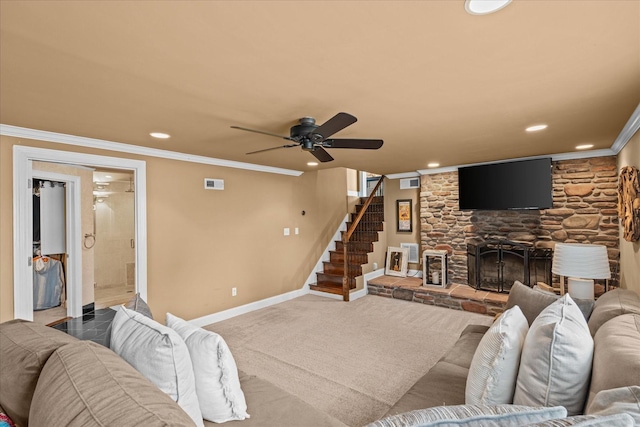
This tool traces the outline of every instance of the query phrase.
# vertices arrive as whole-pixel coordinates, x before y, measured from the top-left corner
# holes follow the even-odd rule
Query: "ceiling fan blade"
[[[313,150],[309,151],[321,162],[329,162],[334,160],[332,156],[320,146],[316,146]]]
[[[330,139],[322,142],[322,146],[326,148],[340,148],[363,149],[379,149],[383,144],[383,140],[357,139]]]
[[[272,136],[288,140],[294,140],[289,137],[276,134],[264,131],[256,130],[248,128],[246,128],[238,126],[230,126],[231,128],[246,131]]]
[[[253,154],[268,151],[283,148],[288,148],[298,146],[298,144],[289,144],[287,145],[279,146],[255,151],[246,153],[247,154]]]
[[[357,118],[347,113],[340,112],[326,122],[322,125],[315,129],[312,133],[315,135],[319,135],[322,137],[318,139],[314,138],[314,142],[320,142],[324,140],[339,131],[356,122]]]

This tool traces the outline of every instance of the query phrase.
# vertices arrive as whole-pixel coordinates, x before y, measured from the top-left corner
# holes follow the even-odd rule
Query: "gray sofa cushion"
[[[439,360],[466,368],[470,367],[475,351],[479,344],[482,338],[489,328],[489,326],[481,325],[468,325],[462,332],[459,338],[452,348]]]
[[[592,336],[595,336],[599,328],[609,320],[620,315],[630,313],[640,314],[640,296],[631,290],[623,289],[616,289],[603,294],[596,302],[592,314],[588,322],[589,328]]]
[[[640,385],[640,314],[624,314],[608,321],[598,329],[594,339],[595,345],[591,381],[587,408],[592,403],[596,394],[600,391],[628,386]]]
[[[510,291],[505,310],[518,305],[527,319],[530,326],[540,312],[561,297],[558,295],[541,290],[533,289],[528,286],[523,284],[519,281],[515,281]],[[594,307],[594,300],[576,299],[575,302],[580,310],[587,321],[589,319]]]
[[[50,426],[159,426],[194,426],[193,421],[169,396],[156,387],[116,354],[105,347],[90,341],[79,341],[58,348],[51,356],[42,370],[34,395],[30,413],[29,427]]]
[[[465,388],[470,364],[476,349],[482,337],[489,327],[481,325],[469,325],[463,332],[453,348],[449,351],[391,407],[385,416],[394,415],[414,410],[445,405],[457,405],[465,403]]]
[[[224,424],[233,427],[299,427],[303,426],[324,427],[346,427],[345,424],[289,393],[269,382],[252,375],[248,375],[242,371],[238,371],[242,389],[245,395],[250,419],[231,421]],[[221,425],[205,420],[205,426],[213,427]]]
[[[17,319],[0,324],[0,404],[5,410],[8,416],[18,425],[27,425],[33,395],[40,373],[51,354],[60,347],[66,344],[79,341],[75,338],[55,329],[31,322]]]

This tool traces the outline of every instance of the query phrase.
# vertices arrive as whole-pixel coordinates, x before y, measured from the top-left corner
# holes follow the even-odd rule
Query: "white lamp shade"
[[[559,243],[555,245],[553,260],[552,273],[559,275],[569,277],[588,279],[609,279],[611,276],[607,251],[606,247],[602,245]]]

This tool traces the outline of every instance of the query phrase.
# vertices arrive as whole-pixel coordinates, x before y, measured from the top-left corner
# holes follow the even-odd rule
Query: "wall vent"
[[[204,188],[208,190],[224,190],[224,180],[220,179],[216,179],[206,178],[204,180]]]
[[[420,178],[418,177],[414,177],[416,178],[412,178],[400,179],[400,189],[405,189],[420,188]]]
[[[416,243],[401,243],[400,246],[401,248],[405,248],[409,249],[409,253],[408,262],[411,263],[418,263],[420,262],[419,253],[419,245]]]

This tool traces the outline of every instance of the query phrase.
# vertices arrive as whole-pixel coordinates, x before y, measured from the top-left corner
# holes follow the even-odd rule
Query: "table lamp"
[[[557,243],[554,250],[552,272],[557,275],[561,276],[561,293],[564,294],[564,277],[568,277],[568,292],[572,298],[583,299],[594,299],[594,279],[609,279],[611,276],[607,248],[602,245],[565,243]]]

